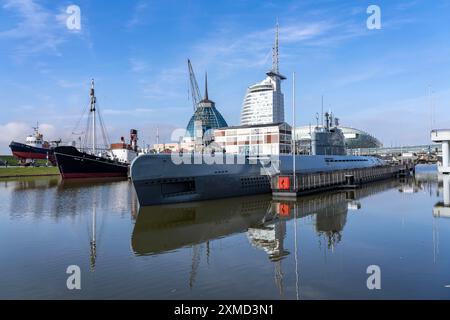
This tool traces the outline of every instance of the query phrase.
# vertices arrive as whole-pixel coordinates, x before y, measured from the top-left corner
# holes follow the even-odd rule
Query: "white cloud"
[[[149,5],[147,2],[141,0],[141,1],[138,2],[134,8],[132,17],[131,18],[126,24],[128,28],[132,28],[142,23],[143,19],[143,16],[146,10],[148,9]]]
[[[79,88],[83,87],[83,82],[69,81],[70,80],[60,79],[56,81],[58,85],[59,86],[63,88]]]
[[[275,28],[274,27],[261,31],[246,33],[238,33],[230,31],[226,31],[220,36],[216,32],[210,37],[194,46],[194,56],[200,57],[196,60],[200,61],[204,65],[217,65],[223,72],[229,69],[252,68],[265,66],[269,67],[271,54],[275,36]],[[301,47],[317,47],[326,49],[330,47],[355,38],[367,35],[366,29],[351,22],[318,19],[314,21],[308,22],[280,24],[279,36],[280,38],[280,55],[283,56],[283,47],[289,46],[291,52]]]
[[[5,0],[3,9],[14,12],[21,18],[15,27],[7,30],[0,31],[0,39],[19,40],[18,44],[13,44],[13,58],[20,61],[27,57],[41,52],[50,53],[56,55],[61,55],[59,48],[73,32],[66,27],[65,22],[67,16],[62,9],[57,12],[54,12],[42,6],[35,0]],[[82,35],[88,35],[84,27],[82,32],[74,32]]]
[[[315,22],[309,24],[301,25],[290,25],[280,29],[280,41],[290,43],[303,41],[315,38],[325,34],[328,31],[333,28],[333,24],[329,22],[325,21]]]
[[[161,113],[161,109],[149,108],[136,108],[132,109],[122,108],[110,108],[102,111],[102,114],[106,115],[117,116],[121,116],[125,115],[130,117],[133,116],[138,116],[138,117],[143,115],[154,114],[155,116]],[[164,108],[164,113],[166,114],[170,112],[174,112],[174,113],[185,110],[187,109],[184,107],[180,108],[174,107],[170,107],[168,108]]]
[[[11,122],[4,124],[0,124],[0,144],[2,147],[2,153],[6,152],[7,147],[11,141],[24,142],[27,136],[33,133],[32,126],[26,123],[22,122]],[[56,129],[53,125],[44,123],[39,125],[40,132],[44,135],[44,140],[56,140]]]
[[[135,58],[130,58],[129,60],[131,67],[131,71],[135,73],[138,73],[147,72],[150,70],[150,66],[149,63],[148,63],[143,60]]]
[[[362,82],[369,81],[374,81],[377,79],[383,78],[383,79],[398,75],[405,71],[401,68],[395,66],[383,67],[379,66],[385,66],[387,62],[381,62],[376,65],[355,70],[346,70],[343,76],[333,81],[333,86],[336,87],[347,86]]]
[[[15,28],[0,32],[0,38],[7,38],[18,39],[23,43],[16,48],[16,54],[22,57],[43,50],[49,50],[56,54],[59,54],[57,47],[63,42],[63,39],[54,32],[54,30],[52,18],[54,18],[50,13],[41,6],[32,0],[7,0],[2,8],[9,10],[16,11],[22,19]]]
[[[24,141],[26,136],[31,132],[31,128],[27,125],[25,123],[19,122],[11,122],[1,125],[0,126],[0,143],[2,146],[8,144],[12,141],[15,140],[20,141]]]
[[[184,92],[186,92],[188,84],[188,76],[187,65],[178,65],[177,67],[171,68],[163,69],[156,75],[152,75],[149,77],[142,77],[139,81],[144,97],[148,99],[163,100],[181,98]],[[158,78],[158,82],[154,80]]]

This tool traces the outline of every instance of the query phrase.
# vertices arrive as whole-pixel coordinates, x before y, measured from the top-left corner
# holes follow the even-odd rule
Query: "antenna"
[[[324,126],[324,108],[323,110],[324,102],[324,97],[322,94],[322,98],[321,111],[321,122],[323,128]]]
[[[279,27],[278,20],[277,18],[276,29],[276,34],[275,43],[273,48],[272,57],[272,71],[276,74],[278,75],[279,73]]]
[[[205,94],[204,98],[205,100],[209,100],[208,97],[208,83],[207,76],[207,72],[205,72]]]
[[[267,73],[266,74],[272,78],[278,79],[280,80],[284,80],[287,78],[285,77],[279,73],[279,29],[278,18],[277,20],[276,27],[275,42],[273,47],[272,48],[272,69]]]
[[[157,149],[159,150],[159,127],[157,127],[156,130],[156,141]],[[157,152],[159,153],[159,151]]]

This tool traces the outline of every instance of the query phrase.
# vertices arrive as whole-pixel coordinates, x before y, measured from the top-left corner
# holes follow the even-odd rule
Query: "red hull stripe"
[[[44,154],[29,152],[19,152],[15,151],[14,150],[13,155],[18,158],[29,159],[45,159],[48,157]],[[51,157],[53,156],[49,156],[49,159],[53,158]]]
[[[107,178],[112,177],[110,178],[117,177],[127,177],[127,174],[119,173],[63,173],[61,174],[64,179],[70,179],[89,178]]]

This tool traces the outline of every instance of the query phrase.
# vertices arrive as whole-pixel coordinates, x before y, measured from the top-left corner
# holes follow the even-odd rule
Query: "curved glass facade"
[[[220,113],[215,107],[213,103],[200,103],[196,110],[194,114],[191,118],[187,126],[187,131],[190,136],[193,137],[195,136],[194,131],[195,133],[195,124],[197,121],[201,121],[202,129],[202,136],[210,130],[219,128],[228,127],[227,123],[223,117]]]

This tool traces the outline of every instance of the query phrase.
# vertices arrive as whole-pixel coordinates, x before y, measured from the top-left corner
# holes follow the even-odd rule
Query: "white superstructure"
[[[431,133],[431,138],[433,142],[438,143],[442,143],[442,160],[441,165],[437,166],[440,173],[446,174],[450,174],[450,129],[440,129],[438,130],[433,130]]]
[[[29,135],[26,139],[26,145],[33,147],[40,148],[49,148],[49,144],[43,140],[43,136],[39,131],[39,124],[37,124],[37,126],[33,128],[35,132],[34,135]]]
[[[111,152],[112,158],[120,162],[125,163],[131,164],[132,161],[137,157],[139,152],[137,144],[138,139],[137,134],[137,129],[130,129],[130,142],[128,145],[125,141],[124,137],[121,137],[121,143],[115,143],[111,144]]]
[[[258,125],[284,122],[284,96],[281,90],[281,80],[287,79],[279,73],[278,44],[278,25],[277,23],[275,45],[273,49],[273,61],[272,70],[267,73],[267,78],[261,82],[251,86],[248,89],[243,104],[241,116],[241,125]]]

